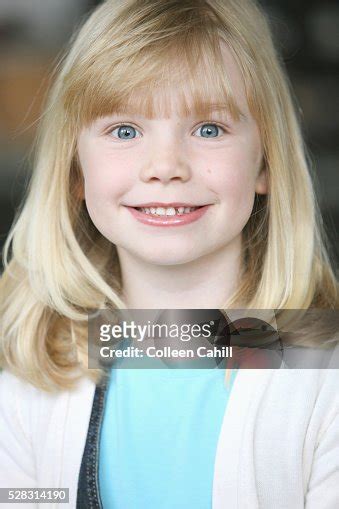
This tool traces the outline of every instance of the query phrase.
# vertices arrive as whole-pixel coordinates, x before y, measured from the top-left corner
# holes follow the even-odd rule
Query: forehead
[[[141,56],[139,61],[126,62],[121,71],[111,65],[95,69],[84,77],[83,86],[73,101],[78,127],[90,124],[95,119],[113,114],[135,114],[150,118],[168,118],[174,115],[183,117],[198,116],[207,116],[216,111],[226,113],[237,120],[250,115],[241,71],[232,53],[225,43],[219,39],[217,48],[206,45],[206,49],[190,56],[190,52],[181,54],[175,50],[152,62],[149,54],[146,59]]]
[[[223,44],[222,57],[227,72],[228,90],[223,90],[211,73],[211,69],[208,69],[210,75],[206,78],[206,69],[204,65],[196,67],[194,75],[184,74],[165,80],[160,84],[152,87],[142,86],[134,90],[132,94],[123,102],[117,104],[112,113],[128,113],[136,115],[140,114],[149,118],[167,118],[171,116],[185,117],[192,116],[205,116],[217,112],[245,119],[249,114],[244,84],[239,68],[227,47]]]

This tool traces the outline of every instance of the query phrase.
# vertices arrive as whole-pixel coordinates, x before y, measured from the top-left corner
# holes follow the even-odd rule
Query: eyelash
[[[226,127],[215,122],[209,121],[204,121],[195,128],[194,132],[206,125],[211,125],[215,126],[221,130],[221,135],[216,137],[208,138],[206,139],[220,138],[222,135],[227,133],[228,131]],[[140,129],[136,127],[133,123],[129,123],[125,122],[126,123],[121,123],[117,124],[111,128],[110,129],[107,133],[107,135],[111,135],[113,131],[120,128],[121,127],[133,127],[138,133]],[[120,138],[115,138],[119,141],[124,141]],[[204,138],[201,136],[196,136],[199,137]],[[127,139],[126,141],[132,141]]]

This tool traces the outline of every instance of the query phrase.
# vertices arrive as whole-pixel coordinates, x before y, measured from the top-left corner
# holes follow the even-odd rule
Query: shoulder
[[[27,413],[27,410],[31,409],[34,401],[38,401],[38,394],[36,389],[30,384],[25,382],[13,374],[9,371],[5,369],[0,372],[0,415],[2,420],[7,421],[8,426],[13,429],[13,427],[20,427],[22,431],[28,427],[24,419],[22,419],[22,415]],[[3,430],[6,431],[6,425]]]
[[[76,414],[77,410],[87,404],[87,407],[91,405],[95,389],[95,385],[92,381],[85,377],[81,378],[74,389],[70,390],[60,390],[53,392],[48,392],[38,388],[5,369],[0,372],[0,413],[5,420],[10,424],[18,426],[26,435],[32,435],[42,428],[53,419],[57,420],[62,418],[65,413],[69,411],[71,401],[72,405],[71,411]]]
[[[326,369],[311,368],[307,369],[295,369],[283,369],[275,370],[268,386],[274,391],[284,391],[291,399],[296,398],[304,398],[306,402],[313,406],[317,404],[328,404],[338,405],[339,397],[338,387],[339,381],[339,369],[330,368]]]
[[[311,427],[320,433],[324,430],[339,411],[339,369],[280,369],[278,370],[265,370],[271,372],[263,377],[264,386],[258,402],[258,409],[263,421],[279,421],[279,425],[283,422],[291,427],[296,427],[301,431],[302,427],[305,431]]]
[[[64,485],[73,486],[82,451],[84,446],[95,386],[88,378],[82,378],[74,390],[61,390],[54,393],[49,393],[37,388],[8,371],[0,371],[0,487],[32,487],[57,486],[60,481],[60,476],[64,475]]]

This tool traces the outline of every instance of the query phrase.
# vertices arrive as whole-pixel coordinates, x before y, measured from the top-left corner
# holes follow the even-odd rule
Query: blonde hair
[[[122,112],[134,108],[151,116],[161,108],[166,115],[171,107],[166,94],[166,84],[177,82],[181,113],[188,114],[191,108],[206,114],[212,107],[225,108],[236,118],[240,115],[221,56],[220,40],[224,40],[242,72],[249,108],[259,126],[264,152],[263,161],[269,178],[269,195],[256,197],[253,212],[243,232],[243,266],[241,287],[223,307],[231,307],[240,302],[253,309],[306,309],[312,306],[336,308],[338,303],[338,287],[326,250],[301,133],[287,78],[275,49],[267,19],[255,2],[248,0],[107,0],[94,11],[72,39],[69,50],[56,68],[56,78],[50,92],[38,134],[35,167],[25,201],[8,237],[4,250],[5,270],[1,280],[2,309],[1,364],[38,387],[48,390],[71,387],[84,374],[97,381],[101,371],[87,369],[87,312],[95,308],[125,308],[121,296],[121,278],[116,248],[95,228],[77,191],[82,178],[77,155],[76,141],[80,129],[99,116],[117,111]],[[162,103],[155,104],[155,92],[162,87]]]

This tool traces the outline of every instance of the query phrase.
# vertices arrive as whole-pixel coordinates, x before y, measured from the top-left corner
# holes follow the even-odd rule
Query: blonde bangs
[[[102,48],[97,48],[94,61],[80,60],[65,79],[67,84],[64,95],[64,106],[69,117],[74,119],[74,125],[80,128],[89,124],[97,118],[112,114],[136,113],[152,119],[157,116],[168,118],[173,113],[183,116],[197,115],[207,117],[214,111],[224,110],[237,121],[242,115],[231,87],[228,72],[223,61],[220,44],[220,34],[217,24],[210,22],[196,23],[185,31],[185,20],[176,26],[176,32],[171,31],[167,38],[163,37],[156,38],[156,33],[153,41],[145,41],[142,47],[139,38],[130,42],[125,51],[118,44],[116,37],[114,44],[109,45],[110,33],[102,34],[100,41]],[[175,104],[173,100],[173,90],[175,90]]]

